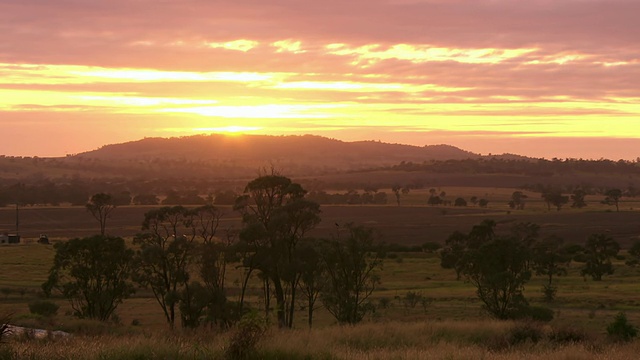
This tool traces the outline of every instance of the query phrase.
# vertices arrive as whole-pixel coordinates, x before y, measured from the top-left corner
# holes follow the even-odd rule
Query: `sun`
[[[249,132],[259,130],[262,128],[260,127],[242,126],[233,125],[224,127],[206,128],[199,128],[194,130],[205,132],[221,133],[229,135],[240,135]]]

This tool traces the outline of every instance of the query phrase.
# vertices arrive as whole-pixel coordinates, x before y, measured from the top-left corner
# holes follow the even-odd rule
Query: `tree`
[[[204,305],[208,310],[206,317],[207,322],[218,325],[223,329],[227,328],[241,317],[240,312],[235,312],[237,306],[227,300],[226,293],[226,276],[227,264],[232,261],[237,261],[235,254],[234,244],[235,234],[228,230],[226,234],[226,240],[223,242],[209,242],[201,245],[198,250],[198,257],[199,273],[204,285],[206,303]]]
[[[400,203],[401,195],[406,195],[410,192],[410,188],[408,185],[404,186],[402,186],[398,184],[397,184],[392,187],[392,190],[396,198],[397,204],[399,207]]]
[[[85,206],[86,208],[99,223],[100,225],[100,235],[105,236],[106,222],[112,212],[116,207],[113,202],[111,195],[103,193],[97,193],[92,196],[90,200]]]
[[[223,214],[219,209],[209,203],[208,205],[203,205],[192,210],[189,215],[193,216],[193,224],[198,235],[203,239],[204,243],[211,243],[215,238],[218,227]]]
[[[479,200],[477,196],[472,196],[470,199],[470,201],[474,206],[477,205]]]
[[[571,258],[570,254],[562,248],[564,240],[556,236],[551,236],[535,243],[532,248],[533,251],[532,256],[533,264],[536,274],[547,276],[547,282],[543,287],[543,292],[547,301],[552,301],[555,297],[557,289],[553,284],[553,276],[567,275],[567,268]]]
[[[175,324],[176,308],[180,301],[180,295],[189,282],[189,267],[192,262],[192,257],[195,247],[194,241],[196,234],[192,214],[189,210],[181,206],[165,207],[147,212],[142,227],[145,233],[139,234],[134,238],[134,244],[139,246],[135,259],[137,271],[134,278],[141,286],[151,288],[155,298],[162,309],[168,324],[173,328]]]
[[[131,204],[132,200],[132,198],[130,192],[126,191],[122,191],[120,192],[115,194],[111,196],[111,203],[115,206],[126,206]]]
[[[478,206],[482,208],[486,208],[488,205],[489,201],[483,198],[478,201]]]
[[[531,223],[522,223],[512,227],[510,236],[496,236],[497,223],[490,219],[486,219],[473,227],[467,235],[456,231],[450,235],[446,242],[447,246],[441,254],[441,266],[445,268],[454,268],[459,277],[461,273],[466,280],[476,287],[478,296],[491,316],[500,319],[506,319],[522,316],[528,305],[522,293],[526,282],[530,279],[531,250],[530,245],[537,236],[539,226]]]
[[[632,246],[628,251],[629,258],[625,261],[626,265],[630,266],[635,267],[640,265],[640,240],[634,242]]]
[[[617,213],[618,211],[619,213],[619,203],[620,199],[623,195],[621,190],[619,189],[609,189],[605,194],[605,198],[602,202],[603,204],[610,205],[615,205]]]
[[[516,191],[512,193],[512,198],[509,202],[508,204],[511,209],[522,210],[524,209],[525,205],[525,199],[529,197],[522,192],[520,191]]]
[[[561,192],[553,190],[549,190],[542,193],[541,195],[548,207],[548,210],[550,210],[552,205],[559,211],[563,205],[567,204],[569,200],[569,196],[563,196]]]
[[[360,322],[367,313],[373,310],[373,306],[367,300],[381,280],[375,272],[381,268],[383,260],[381,252],[375,251],[376,247],[373,229],[362,226],[356,226],[352,224],[347,224],[338,230],[338,235],[333,239],[327,242],[321,254],[326,269],[328,285],[321,295],[324,306],[340,324],[354,324]],[[346,237],[341,239],[341,231],[346,232]]]
[[[242,214],[243,227],[240,234],[240,239],[254,251],[249,261],[264,275],[262,276],[273,284],[277,307],[278,327],[292,327],[294,313],[297,284],[300,279],[300,274],[294,265],[294,256],[297,243],[312,229],[320,222],[319,211],[319,205],[304,198],[306,191],[298,184],[273,171],[268,175],[263,175],[249,182],[245,188],[244,194],[238,198],[234,208]]]
[[[445,269],[454,269],[456,273],[456,279],[459,280],[463,267],[462,261],[468,242],[468,236],[458,231],[454,231],[446,240],[444,249],[440,253],[441,267]]]
[[[108,320],[121,302],[135,292],[130,280],[133,251],[127,248],[123,239],[118,237],[93,236],[88,238],[78,238],[54,244],[55,252],[54,263],[49,273],[48,279],[42,286],[45,294],[50,295],[54,288],[69,300],[72,308],[78,317],[94,319],[102,321]]]
[[[439,205],[443,203],[443,201],[440,196],[436,195],[433,195],[428,198],[427,203],[432,206]]]
[[[458,199],[457,197],[454,203],[454,206],[461,206],[466,207],[467,205],[467,201],[463,198],[459,197]]]
[[[593,234],[588,237],[584,250],[585,254],[585,265],[581,272],[582,276],[590,275],[594,281],[602,281],[602,275],[613,274],[614,270],[612,265],[611,258],[616,256],[620,249],[619,244],[611,237],[605,234]]]
[[[571,197],[572,203],[571,207],[574,208],[582,208],[588,205],[586,203],[585,201],[586,193],[584,190],[580,189],[575,189],[572,194]]]
[[[302,294],[306,301],[303,307],[307,309],[308,319],[308,325],[310,329],[313,324],[313,320],[314,310],[318,307],[316,303],[320,296],[322,289],[326,287],[326,271],[317,245],[313,241],[309,240],[302,244],[296,251],[296,257],[300,262],[300,281],[298,285]]]
[[[134,197],[132,201],[134,205],[157,205],[159,204],[159,200],[157,196],[153,194],[139,194]]]
[[[520,316],[527,303],[522,293],[526,282],[531,278],[531,272],[528,266],[530,258],[530,251],[524,244],[514,237],[495,237],[482,244],[476,249],[468,249],[465,253],[462,260],[462,272],[466,279],[476,287],[479,299],[483,302],[485,310],[494,317],[498,319],[508,319]]]

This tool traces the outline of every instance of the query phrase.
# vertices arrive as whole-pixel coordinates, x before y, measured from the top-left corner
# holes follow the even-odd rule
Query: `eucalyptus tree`
[[[273,284],[277,308],[278,327],[292,327],[293,321],[297,284],[300,279],[300,271],[296,269],[294,256],[297,244],[312,229],[320,222],[319,204],[305,199],[306,191],[298,184],[272,171],[270,175],[262,175],[248,183],[243,194],[237,200],[234,208],[241,213],[243,226],[240,233],[240,239],[251,251],[251,255],[244,261],[257,269]]]
[[[188,284],[190,276],[189,267],[192,261],[196,245],[194,241],[196,236],[192,212],[181,206],[164,207],[146,212],[142,227],[143,233],[137,235],[133,243],[139,246],[136,257],[137,272],[135,278],[140,285],[151,289],[166,318],[167,323],[173,328],[175,324],[176,314],[176,308],[180,300],[180,294]]]
[[[381,268],[383,263],[383,254],[377,245],[373,229],[362,226],[356,226],[352,224],[346,224],[338,229],[338,235],[327,242],[321,252],[322,259],[326,273],[327,284],[321,294],[321,298],[325,307],[340,324],[354,324],[360,322],[366,314],[375,309],[368,299],[380,282],[378,272]]]
[[[68,299],[76,316],[104,321],[109,320],[120,303],[134,293],[134,287],[130,280],[133,251],[127,248],[123,239],[118,237],[97,236],[75,239],[54,244],[55,253],[54,262],[47,280],[42,286],[45,295],[51,295],[53,290],[58,290],[64,297]]]
[[[583,276],[587,275],[591,276],[593,280],[600,281],[604,275],[608,275],[613,274],[614,271],[611,259],[617,256],[621,246],[611,237],[605,234],[591,234],[587,240],[584,249],[584,258],[585,264],[581,272]]]
[[[100,226],[100,235],[104,236],[106,231],[106,223],[111,214],[116,207],[112,197],[110,194],[101,193],[97,193],[92,196],[89,201],[85,206],[88,212],[99,222]]]

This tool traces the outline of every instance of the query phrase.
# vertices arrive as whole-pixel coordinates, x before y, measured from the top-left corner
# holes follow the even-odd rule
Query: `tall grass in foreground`
[[[614,359],[637,359],[640,352],[640,344],[609,341],[603,334],[587,334],[574,329],[555,329],[549,326],[537,324],[489,321],[459,322],[446,321],[442,322],[401,323],[397,322],[363,324],[356,326],[339,326],[308,330],[283,330],[271,329],[262,337],[252,358],[259,359],[426,359],[541,359],[547,360]],[[14,339],[0,346],[0,359],[224,359],[233,358],[227,350],[233,338],[231,334],[199,332],[194,334],[182,333],[136,333],[127,335],[77,336],[68,339],[39,341],[22,338]]]

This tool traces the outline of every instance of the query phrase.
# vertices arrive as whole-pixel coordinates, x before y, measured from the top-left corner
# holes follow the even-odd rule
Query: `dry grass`
[[[557,343],[546,337],[536,343],[530,341],[514,342],[509,336],[518,324],[509,322],[483,321],[471,321],[461,322],[445,321],[443,322],[387,323],[342,327],[337,326],[311,330],[280,331],[273,329],[264,338],[259,347],[258,358],[263,359],[481,359],[543,359],[547,360],[574,359],[637,359],[640,343],[623,344],[611,343],[602,338],[576,343]],[[205,332],[194,334],[175,333],[169,334],[156,332],[133,334],[122,336],[106,335],[98,337],[80,336],[58,341],[44,340],[16,339],[4,345],[0,354],[7,354],[16,359],[221,359],[229,339],[227,335]],[[552,330],[548,327],[540,327],[540,331],[547,336]]]

